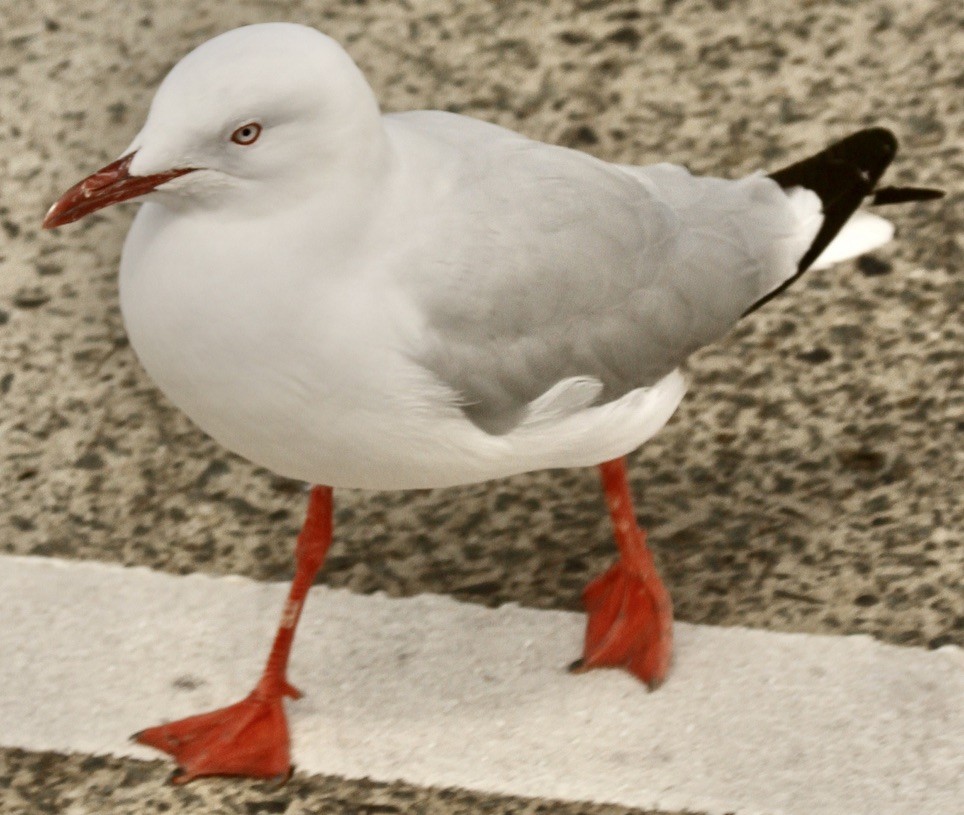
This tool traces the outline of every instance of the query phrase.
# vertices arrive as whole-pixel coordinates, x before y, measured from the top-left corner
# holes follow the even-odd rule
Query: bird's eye
[[[231,141],[237,144],[245,146],[252,144],[258,139],[262,131],[261,125],[256,122],[251,122],[237,128],[231,135]]]

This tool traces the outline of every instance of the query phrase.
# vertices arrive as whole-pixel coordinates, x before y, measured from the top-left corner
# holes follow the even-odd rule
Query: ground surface
[[[290,545],[305,502],[299,486],[252,467],[203,438],[149,383],[126,344],[116,297],[115,266],[131,209],[115,209],[49,235],[38,229],[45,208],[70,184],[118,155],[136,133],[157,82],[192,45],[239,23],[283,19],[314,24],[343,42],[367,74],[385,108],[445,107],[623,162],[678,161],[700,172],[732,176],[789,162],[862,125],[891,125],[904,144],[889,178],[950,188],[947,200],[893,211],[900,239],[862,262],[812,274],[689,364],[690,393],[670,425],[631,461],[638,506],[682,620],[825,633],[865,632],[894,643],[929,646],[964,642],[962,457],[961,246],[962,20],[951,3],[649,2],[239,2],[226,7],[145,0],[121,8],[104,0],[9,0],[0,6],[0,446],[0,551],[141,564],[180,573],[198,570],[279,579],[290,573]],[[610,561],[611,546],[593,472],[540,473],[476,487],[409,494],[338,494],[337,540],[322,580],[362,592],[445,593],[473,602],[576,609],[580,587]],[[188,811],[197,798],[216,811],[261,812],[538,812],[542,804],[303,777],[282,793],[221,782],[177,792],[157,786],[164,770],[131,762],[27,754],[1,751],[0,811]]]

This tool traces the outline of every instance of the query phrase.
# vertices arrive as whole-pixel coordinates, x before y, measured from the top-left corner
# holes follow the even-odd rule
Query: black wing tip
[[[812,190],[820,197],[823,207],[824,221],[812,244],[799,262],[798,273],[776,291],[782,290],[807,269],[836,235],[864,199],[872,194],[878,182],[897,153],[898,141],[894,133],[884,127],[872,127],[854,133],[832,144],[819,153],[771,174],[770,177],[784,188],[801,187]]]
[[[876,188],[870,205],[877,206],[934,200],[942,198],[946,195],[946,191],[936,188],[887,186]]]
[[[817,191],[826,206],[830,199],[836,199],[845,188],[863,197],[870,194],[897,152],[899,145],[896,135],[886,127],[872,127],[853,133],[831,145],[815,155],[770,174],[771,178],[785,188],[801,186]]]
[[[893,159],[899,149],[899,142],[893,131],[883,127],[871,127],[851,134],[827,148],[828,152],[845,157],[851,161],[858,164],[868,161],[875,163],[884,162],[885,167]]]
[[[749,307],[742,316],[748,315],[775,297],[799,278],[830,242],[865,198],[870,198],[871,205],[885,205],[938,199],[946,195],[942,189],[902,186],[877,187],[878,182],[898,151],[899,143],[895,134],[885,127],[871,127],[854,133],[832,144],[817,154],[771,173],[769,177],[786,189],[798,186],[813,190],[822,200],[825,219],[812,245],[799,261],[797,273]]]
[[[785,189],[801,187],[811,190],[819,196],[823,205],[824,221],[813,242],[799,262],[797,273],[753,304],[744,312],[743,317],[754,311],[787,288],[800,277],[832,240],[864,199],[872,194],[879,180],[896,155],[899,145],[896,135],[885,127],[872,127],[850,134],[814,155],[772,173],[768,176]]]
[[[897,153],[899,145],[896,135],[888,129],[881,127],[875,127],[856,132],[829,147],[826,152],[826,157],[833,164],[843,164],[855,168],[859,173],[864,184],[862,192],[864,197],[872,192]]]
[[[852,139],[865,144],[872,143],[876,143],[879,149],[887,155],[891,159],[896,155],[899,146],[899,142],[895,133],[888,128],[877,126],[858,131],[843,140],[845,142]]]

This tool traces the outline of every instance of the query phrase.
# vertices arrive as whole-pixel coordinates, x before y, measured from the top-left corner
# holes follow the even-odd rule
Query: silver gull
[[[309,27],[280,23],[244,27],[216,37],[184,57],[162,81],[144,126],[120,158],[72,188],[50,209],[44,226],[58,226],[119,201],[144,198],[123,249],[120,277],[121,308],[133,348],[144,367],[171,401],[224,446],[282,475],[315,484],[296,551],[296,575],[263,676],[249,696],[229,707],[143,731],[135,737],[176,757],[178,783],[210,773],[284,777],[291,768],[283,696],[299,696],[285,674],[299,612],[332,538],[332,488],[401,489],[450,486],[544,468],[599,465],[619,555],[616,565],[586,588],[587,625],[584,652],[572,669],[623,666],[653,687],[663,681],[671,661],[672,607],[634,514],[623,457],[655,434],[673,414],[686,389],[679,367],[693,351],[725,335],[739,320],[812,267],[864,253],[892,237],[891,223],[857,206],[934,198],[938,191],[876,186],[898,146],[892,134],[881,128],[860,131],[809,159],[776,172],[732,180],[695,177],[679,166],[618,166],[463,116],[433,111],[383,115],[362,73],[337,43]]]

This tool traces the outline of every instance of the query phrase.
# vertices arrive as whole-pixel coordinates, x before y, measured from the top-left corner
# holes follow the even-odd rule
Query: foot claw
[[[270,784],[273,789],[280,789],[286,785],[291,779],[295,769],[294,765],[290,765],[287,772],[270,779]]]
[[[665,681],[665,677],[660,678],[645,682],[648,692],[652,692],[658,690],[662,686]]]
[[[186,772],[183,767],[178,766],[169,774],[167,781],[168,784],[176,786],[183,785],[192,779]]]
[[[585,659],[581,657],[570,663],[567,667],[567,671],[571,673],[580,673],[585,671]]]

